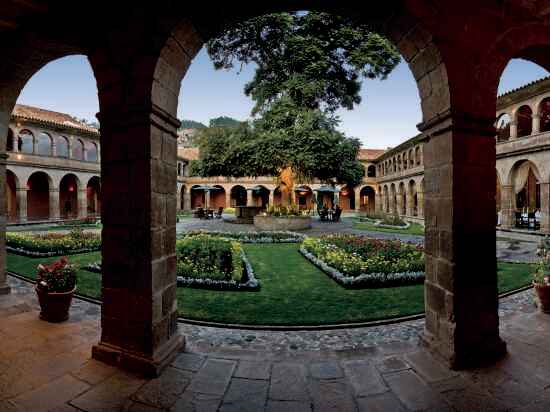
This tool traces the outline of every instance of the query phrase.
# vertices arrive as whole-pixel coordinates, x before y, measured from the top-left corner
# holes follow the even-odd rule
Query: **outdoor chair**
[[[528,229],[537,230],[539,227],[540,229],[540,223],[536,221],[536,219],[535,212],[529,212],[528,215],[527,225]]]
[[[215,218],[220,219],[222,218],[222,214],[224,209],[223,207],[219,207],[217,212],[215,216]]]
[[[340,219],[342,213],[342,209],[338,208],[337,208],[333,214],[333,220],[334,222],[338,222]]]
[[[197,209],[197,217],[200,219],[204,219],[206,216],[204,209],[202,207]]]
[[[522,214],[521,212],[516,211],[515,214],[515,227],[519,228],[523,228],[524,226]]]

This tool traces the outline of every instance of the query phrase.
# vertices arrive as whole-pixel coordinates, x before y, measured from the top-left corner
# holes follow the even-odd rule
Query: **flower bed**
[[[195,234],[177,240],[176,245],[177,267],[176,265],[178,286],[230,290],[254,290],[260,288],[260,283],[254,276],[253,268],[243,252],[240,242],[206,234]]]
[[[390,240],[379,240],[364,236],[342,235],[329,235],[318,238],[309,238],[305,239],[300,251],[305,257],[335,280],[339,284],[347,288],[365,288],[399,286],[423,283],[424,279],[424,267],[423,250],[421,246]]]
[[[67,234],[53,232],[37,234],[25,232],[6,232],[6,251],[13,253],[33,257],[44,257],[82,253],[100,250],[101,246],[101,234],[84,232],[80,229],[73,229]]]
[[[224,238],[237,240],[242,243],[300,243],[305,239],[305,235],[299,233],[288,231],[271,231],[249,232],[234,232],[212,231],[192,231],[181,235],[181,238],[203,234],[207,234],[212,236],[216,236]]]

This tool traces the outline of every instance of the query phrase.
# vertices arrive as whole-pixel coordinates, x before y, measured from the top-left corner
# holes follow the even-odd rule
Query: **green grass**
[[[361,222],[356,220],[353,226],[356,229],[370,231],[378,232],[393,233],[415,235],[424,236],[424,228],[421,224],[415,223],[410,224],[409,228],[405,229],[399,229],[383,228],[375,226],[373,223],[365,222]]]
[[[285,325],[357,322],[422,313],[424,308],[424,294],[422,285],[380,289],[347,290],[337,284],[300,255],[296,244],[262,245],[244,244],[244,248],[262,284],[260,291],[250,292],[211,291],[201,289],[177,288],[178,308],[181,316],[195,319],[234,323]],[[530,264],[518,264],[498,263],[498,284],[499,292],[509,291],[530,284]],[[8,254],[8,270],[34,278],[36,265],[40,262],[49,262],[56,259],[31,258]],[[80,269],[78,275],[79,293],[96,298],[100,297],[100,276]],[[99,252],[69,256],[71,261],[82,266],[99,259]]]
[[[7,266],[8,270],[32,279],[36,279],[36,268],[39,263],[50,263],[60,258],[59,257],[39,258],[33,258],[7,253]],[[101,298],[101,280],[99,274],[90,272],[82,269],[77,270],[77,293],[97,299]],[[90,263],[101,260],[101,252],[93,252],[67,256],[71,264],[76,264],[79,268],[83,268]]]

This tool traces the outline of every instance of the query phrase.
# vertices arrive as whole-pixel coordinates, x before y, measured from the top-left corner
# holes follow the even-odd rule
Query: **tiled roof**
[[[513,94],[519,91],[530,87],[537,84],[541,83],[550,79],[550,76],[547,76],[540,79],[538,79],[523,85],[517,88],[508,91],[498,96],[498,98],[499,98]]]
[[[359,152],[358,156],[358,160],[373,160],[383,154],[386,150],[382,149],[360,149]]]
[[[16,104],[12,113],[12,117],[20,118],[27,120],[40,122],[52,125],[66,127],[83,131],[99,135],[99,131],[98,130],[79,121],[67,114],[43,109],[31,106]]]
[[[183,158],[189,160],[198,160],[199,156],[199,148],[195,147],[189,147],[187,148],[178,148],[178,157]]]

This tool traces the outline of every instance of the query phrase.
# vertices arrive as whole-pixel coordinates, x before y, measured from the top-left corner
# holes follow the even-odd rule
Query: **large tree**
[[[385,78],[399,62],[399,56],[394,46],[385,38],[371,31],[369,27],[351,19],[318,12],[303,13],[281,13],[262,16],[237,24],[207,44],[208,51],[217,69],[230,69],[236,64],[254,63],[257,67],[254,78],[245,87],[245,92],[256,102],[251,114],[256,117],[254,121],[230,130],[216,128],[204,130],[200,136],[201,159],[192,166],[195,173],[205,176],[224,175],[237,177],[267,175],[281,176],[283,171],[289,172],[300,181],[319,179],[326,182],[358,185],[365,171],[356,156],[360,147],[358,139],[347,138],[337,130],[338,120],[334,112],[341,107],[351,110],[360,100],[361,81],[365,78]]]

